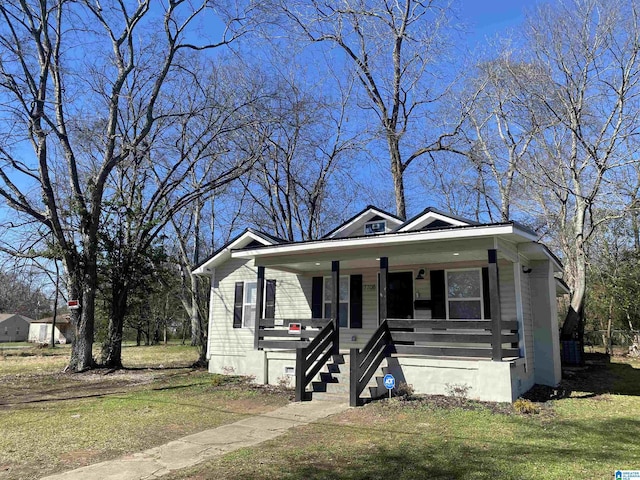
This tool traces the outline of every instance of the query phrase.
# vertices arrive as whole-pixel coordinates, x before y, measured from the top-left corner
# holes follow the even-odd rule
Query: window
[[[257,294],[257,282],[245,282],[244,290],[243,311],[243,327],[254,327],[255,323],[256,310]]]
[[[483,315],[482,282],[481,269],[468,269],[464,270],[446,270],[447,317],[448,319],[482,319]]]
[[[339,298],[339,304],[340,326],[347,328],[349,324],[349,285],[350,281],[349,276],[340,276],[339,289],[340,289]],[[324,318],[331,318],[332,316],[331,310],[332,292],[332,286],[331,277],[324,277]]]
[[[383,221],[373,221],[365,223],[364,230],[364,235],[374,235],[378,234],[385,233],[386,227],[386,221],[382,220]]]

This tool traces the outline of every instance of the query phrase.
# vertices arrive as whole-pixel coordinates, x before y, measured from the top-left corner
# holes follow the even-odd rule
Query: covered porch
[[[538,251],[527,232],[514,231],[513,225],[465,229],[465,239],[460,239],[459,231],[412,232],[375,238],[351,238],[332,241],[298,243],[234,251],[233,257],[254,259],[257,269],[257,294],[254,345],[255,350],[294,350],[296,354],[296,387],[298,400],[305,399],[305,389],[334,355],[348,353],[350,358],[350,395],[352,404],[358,404],[362,393],[385,360],[387,370],[406,383],[428,388],[436,376],[440,377],[438,390],[442,390],[443,381],[477,384],[497,376],[509,394],[501,394],[499,401],[510,401],[514,391],[529,386],[527,345],[526,310],[523,299],[523,279],[532,269],[523,262],[542,260],[545,252]],[[264,299],[265,269],[289,272],[312,280],[306,295],[313,318],[265,318]],[[292,332],[290,325],[301,327]],[[512,373],[520,371],[518,379]]]

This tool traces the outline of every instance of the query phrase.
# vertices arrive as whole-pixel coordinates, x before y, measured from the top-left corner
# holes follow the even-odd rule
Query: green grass
[[[640,469],[640,396],[640,362],[620,360],[573,384],[590,388],[572,391],[569,397],[542,404],[539,415],[520,415],[507,408],[494,409],[473,403],[452,407],[428,400],[404,402],[380,402],[346,412],[321,422],[294,429],[282,437],[253,448],[241,450],[168,478],[193,479],[217,478],[234,479],[350,479],[391,478],[395,480],[428,479],[609,479],[616,469]],[[611,381],[602,383],[603,376]]]
[[[139,451],[209,428],[238,420],[249,414],[264,413],[289,402],[289,394],[255,387],[238,377],[225,377],[187,368],[198,356],[194,347],[173,346],[127,347],[123,352],[124,363],[134,369],[114,372],[88,372],[80,374],[64,374],[51,370],[55,364],[64,365],[67,358],[62,350],[51,356],[12,356],[0,362],[0,479],[16,478],[30,479]]]

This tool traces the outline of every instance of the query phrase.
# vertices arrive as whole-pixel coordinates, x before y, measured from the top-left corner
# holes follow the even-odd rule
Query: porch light
[[[458,256],[461,254],[459,252],[455,252],[454,251],[453,256]]]
[[[317,266],[320,266],[320,263],[319,262],[315,262],[316,267]]]
[[[425,269],[420,269],[417,276],[416,275],[416,280],[421,280],[425,278],[424,276],[425,274]]]

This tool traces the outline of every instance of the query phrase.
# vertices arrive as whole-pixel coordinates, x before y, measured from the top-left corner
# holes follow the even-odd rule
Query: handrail
[[[360,395],[381,363],[383,359],[388,356],[388,346],[391,342],[391,336],[386,319],[384,320],[361,351],[357,348],[350,349],[351,364],[350,367],[350,406],[354,407],[361,404],[361,400]]]
[[[257,348],[282,349],[296,349],[309,347],[310,342],[333,320],[329,319],[282,319],[267,318],[259,320],[258,329],[256,333],[257,344]],[[301,327],[301,331],[295,335],[291,335],[288,330],[289,323],[298,323]]]
[[[307,386],[323,366],[336,351],[338,343],[338,337],[339,333],[336,327],[336,320],[334,319],[327,324],[307,346],[296,349],[296,370],[295,401],[305,401],[305,391]]]
[[[411,319],[387,319],[388,326],[395,353],[400,354],[446,357],[457,357],[494,359],[494,350],[499,350],[500,354],[499,359],[519,357],[520,353],[518,345],[519,339],[517,320],[501,320],[501,330],[496,334],[493,330],[493,322],[489,320],[433,320]]]

